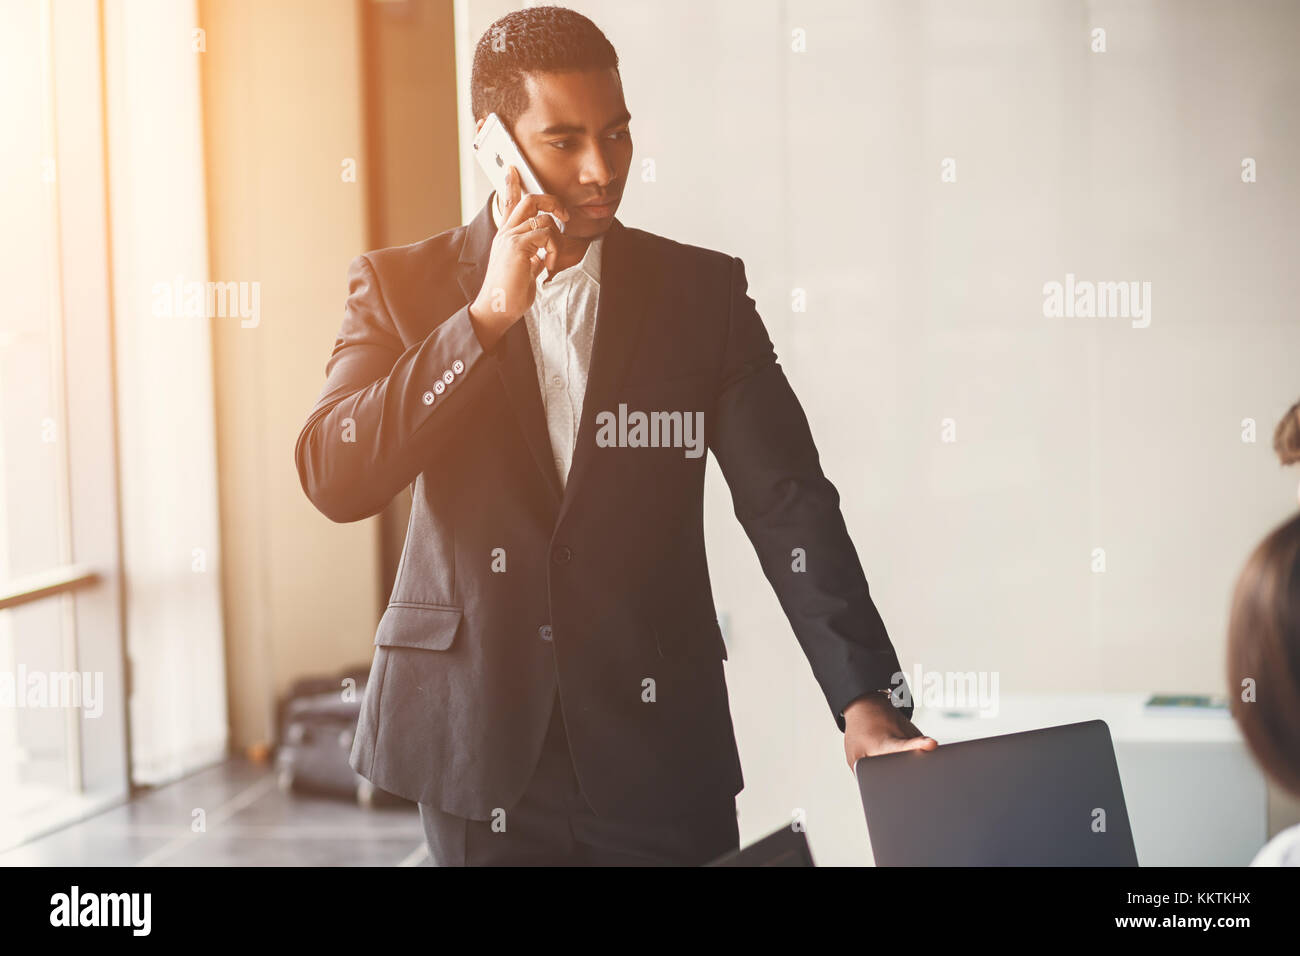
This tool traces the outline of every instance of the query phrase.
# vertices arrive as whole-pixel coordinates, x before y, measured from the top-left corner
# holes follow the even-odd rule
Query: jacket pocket
[[[706,621],[663,621],[655,624],[655,636],[660,655],[663,659],[711,657],[728,660],[727,650],[718,621],[714,618]]]
[[[394,602],[389,605],[381,619],[374,640],[375,645],[389,647],[401,647],[431,650],[447,650],[452,646],[463,617],[463,608],[450,606],[404,602]]]

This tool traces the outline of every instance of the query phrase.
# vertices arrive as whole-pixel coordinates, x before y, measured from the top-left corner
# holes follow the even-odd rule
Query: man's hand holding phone
[[[504,221],[494,237],[483,285],[468,311],[482,347],[490,350],[499,339],[531,307],[536,295],[536,279],[544,267],[553,273],[559,255],[558,230],[554,221],[542,212],[549,212],[568,221],[569,213],[552,194],[523,194],[518,171],[512,166],[508,169]],[[543,248],[547,251],[544,258],[538,256]]]

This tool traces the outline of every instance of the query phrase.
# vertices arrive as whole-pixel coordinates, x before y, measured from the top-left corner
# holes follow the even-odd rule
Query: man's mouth
[[[616,198],[608,198],[598,202],[581,204],[575,207],[583,212],[581,213],[589,218],[600,219],[612,217],[616,203]]]

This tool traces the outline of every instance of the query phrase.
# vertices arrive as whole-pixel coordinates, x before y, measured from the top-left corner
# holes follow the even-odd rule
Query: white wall
[[[570,4],[594,19],[618,50],[637,154],[619,219],[628,224],[740,256],[783,365],[805,408],[877,601],[905,669],[999,671],[1001,691],[1224,691],[1223,648],[1230,588],[1250,548],[1295,509],[1295,476],[1282,472],[1269,446],[1273,426],[1300,391],[1295,218],[1300,198],[1296,101],[1300,72],[1292,47],[1300,10],[1286,3],[794,2],[731,0],[633,3],[608,1]],[[818,833],[816,809],[858,800],[838,731],[712,467],[706,513],[715,596],[730,625],[729,683],[747,784],[740,801],[744,842],[781,825],[802,806],[819,863],[850,859],[835,841],[866,836]],[[1149,328],[1122,318],[1045,318],[1042,286],[1069,273],[1081,279],[1150,281],[1153,311]],[[460,26],[469,45],[512,4],[469,0]],[[476,172],[464,201],[475,211],[490,188]],[[1241,182],[1242,157],[1257,159],[1258,183]],[[957,182],[939,181],[943,158],[956,159]],[[1107,52],[1090,51],[1092,28],[1106,29]],[[1258,422],[1258,442],[1242,443],[1242,419]],[[655,159],[657,182],[638,180],[643,158]],[[807,290],[807,312],[791,311],[794,288]],[[1106,572],[1092,572],[1092,549],[1105,548]],[[791,51],[793,30],[806,30],[806,53]],[[941,442],[943,419],[954,419],[957,441]]]

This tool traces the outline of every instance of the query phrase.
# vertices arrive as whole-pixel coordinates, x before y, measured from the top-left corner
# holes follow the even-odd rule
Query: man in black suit
[[[615,50],[590,20],[564,8],[534,6],[505,16],[485,32],[473,59],[473,113],[480,124],[493,111],[504,121],[547,194],[522,196],[513,170],[507,196],[493,195],[472,222],[424,241],[361,255],[351,264],[349,298],[322,392],[298,439],[295,458],[305,492],[323,514],[342,523],[374,515],[413,482],[412,513],[393,593],[382,622],[350,764],[379,787],[418,802],[435,863],[703,863],[738,847],[734,795],[744,788],[722,664],[727,655],[712,600],[701,521],[706,444],[723,470],[736,510],[844,735],[846,758],[937,745],[915,728],[898,661],[839,511],[837,491],[823,474],[804,413],[778,364],[739,259],[627,227],[616,218],[633,153]]]

